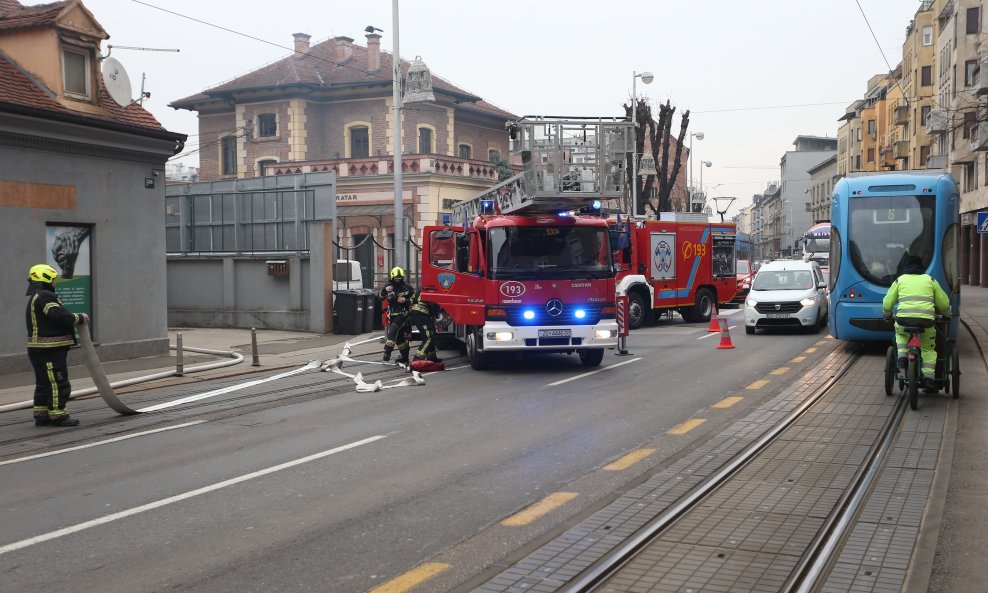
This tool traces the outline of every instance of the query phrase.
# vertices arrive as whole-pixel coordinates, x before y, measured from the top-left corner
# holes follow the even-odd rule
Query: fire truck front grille
[[[601,316],[601,306],[585,306],[563,305],[563,310],[557,315],[553,316],[548,313],[545,306],[533,306],[523,306],[505,307],[507,314],[506,320],[509,325],[516,326],[528,326],[537,325],[542,326],[565,325],[594,325],[600,322]],[[526,319],[524,316],[526,311],[531,312],[531,319]],[[583,317],[578,317],[578,311],[583,311]]]
[[[532,347],[537,346],[580,346],[582,343],[582,338],[530,338],[525,340],[526,346]]]
[[[796,313],[802,309],[802,305],[798,302],[759,302],[755,309],[760,313],[764,314],[777,313]]]

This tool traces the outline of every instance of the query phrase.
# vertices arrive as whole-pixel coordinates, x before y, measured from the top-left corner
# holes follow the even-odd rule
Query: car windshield
[[[763,270],[758,273],[753,284],[752,289],[765,291],[774,290],[804,290],[813,288],[813,283],[812,272],[805,270],[791,270],[775,271]]]
[[[545,278],[560,279],[605,278],[613,275],[607,229],[582,226],[558,227],[495,227],[489,230],[489,257],[492,279],[528,279]]]

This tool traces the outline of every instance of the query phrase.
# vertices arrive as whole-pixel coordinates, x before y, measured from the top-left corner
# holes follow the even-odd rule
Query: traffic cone
[[[721,325],[720,332],[721,330],[721,340],[716,349],[731,349],[735,348],[731,340],[728,323],[725,317],[718,317]]]
[[[719,327],[718,320],[718,312],[717,307],[715,302],[712,308],[710,323],[708,329],[708,333],[712,333],[721,331]]]

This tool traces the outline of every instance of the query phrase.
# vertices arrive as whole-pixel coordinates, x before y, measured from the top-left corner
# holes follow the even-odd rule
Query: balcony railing
[[[338,178],[353,177],[366,177],[384,175],[393,175],[393,157],[389,156],[303,161],[275,164],[270,167],[275,175],[335,171]],[[496,180],[498,176],[495,163],[489,161],[463,158],[443,155],[423,154],[402,155],[402,174],[430,174],[492,180]]]

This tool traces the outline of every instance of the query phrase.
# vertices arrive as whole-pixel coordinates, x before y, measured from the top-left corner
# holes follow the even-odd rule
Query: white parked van
[[[825,281],[819,264],[814,261],[778,260],[764,264],[758,270],[744,304],[745,329],[747,334],[754,334],[756,329],[775,327],[802,327],[817,332],[826,326],[828,306]]]

